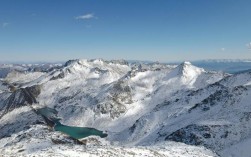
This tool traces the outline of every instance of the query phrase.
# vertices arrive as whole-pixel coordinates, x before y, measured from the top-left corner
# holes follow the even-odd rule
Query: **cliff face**
[[[11,94],[7,99],[3,101],[1,111],[1,117],[2,117],[9,112],[10,112],[15,109],[17,109],[21,107],[38,103],[36,99],[39,94],[40,94],[41,90],[39,85],[34,85],[34,86],[23,88],[17,89],[13,92]]]

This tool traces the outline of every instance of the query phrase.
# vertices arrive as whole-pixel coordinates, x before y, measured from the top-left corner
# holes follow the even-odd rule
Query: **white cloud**
[[[221,48],[221,51],[225,51],[226,49],[225,48]]]
[[[247,46],[250,51],[251,49],[251,42],[245,45]]]
[[[75,19],[80,20],[86,20],[96,18],[94,15],[95,14],[89,13],[87,14],[75,17]]]
[[[8,22],[4,22],[3,24],[2,22],[2,27],[4,28],[8,26],[10,24]]]

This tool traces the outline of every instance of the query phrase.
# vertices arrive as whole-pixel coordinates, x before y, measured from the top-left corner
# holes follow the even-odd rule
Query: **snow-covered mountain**
[[[169,65],[157,63],[128,63],[122,60],[107,61],[100,59],[94,60],[72,60],[59,67],[53,68],[49,70],[37,71],[32,70],[23,72],[13,71],[0,81],[0,147],[2,154],[7,156],[16,154],[25,155],[65,155],[99,155],[104,154],[108,156],[141,156],[145,153],[149,156],[241,156],[249,156],[250,152],[248,146],[251,136],[251,72],[245,72],[232,75],[221,72],[207,71],[193,65],[189,62],[185,62],[179,65]],[[62,124],[71,126],[88,127],[99,129],[107,132],[108,137],[102,139],[94,137],[76,140],[50,128],[43,117],[37,113],[36,109],[47,107],[54,109]],[[82,148],[81,144],[86,144],[86,149]],[[75,154],[70,154],[74,150]]]
[[[6,64],[0,63],[0,78],[4,78],[11,72],[18,73],[18,71],[20,75],[20,73],[31,72],[45,72],[50,71],[57,68],[59,68],[63,65],[60,63],[49,63],[31,64]]]

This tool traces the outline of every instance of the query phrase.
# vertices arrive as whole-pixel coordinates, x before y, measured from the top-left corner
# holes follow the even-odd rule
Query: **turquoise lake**
[[[95,136],[99,136],[102,138],[106,137],[109,135],[105,133],[103,133],[103,131],[98,130],[94,128],[82,127],[70,126],[64,125],[59,122],[60,120],[61,119],[57,117],[57,111],[54,109],[46,107],[47,108],[42,108],[37,110],[37,113],[42,115],[43,116],[48,120],[54,124],[54,129],[55,131],[59,131],[64,133],[76,139],[79,139],[94,135]]]

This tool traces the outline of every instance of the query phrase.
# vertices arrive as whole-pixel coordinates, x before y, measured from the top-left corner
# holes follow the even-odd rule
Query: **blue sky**
[[[0,0],[0,61],[62,61],[70,59],[83,58],[125,59],[142,60],[150,60],[163,62],[187,60],[212,59],[243,59],[251,58],[251,0]]]

